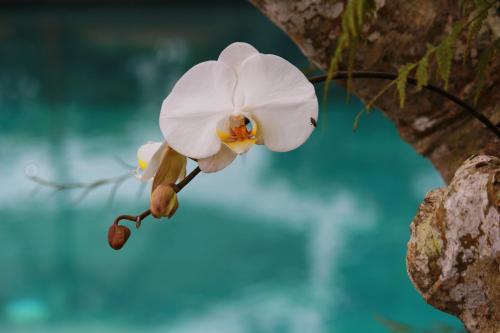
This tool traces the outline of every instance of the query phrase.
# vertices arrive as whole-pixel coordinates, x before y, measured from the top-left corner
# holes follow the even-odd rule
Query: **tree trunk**
[[[409,87],[404,109],[400,108],[397,96],[389,92],[379,98],[376,105],[396,126],[402,138],[412,145],[420,154],[429,158],[448,184],[457,170],[457,177],[449,187],[430,192],[422,205],[412,225],[412,233],[407,256],[409,274],[416,288],[431,305],[460,317],[470,332],[498,332],[500,283],[498,279],[500,263],[499,213],[500,209],[499,170],[500,140],[473,117],[448,100],[431,92],[421,91]],[[353,68],[359,70],[397,72],[400,66],[417,61],[425,54],[427,43],[437,45],[450,30],[452,22],[460,17],[459,1],[453,0],[386,1],[376,0],[377,8],[376,17],[366,22],[363,28],[366,38],[357,48]],[[266,16],[289,35],[309,60],[320,69],[327,70],[341,30],[341,16],[347,0],[249,0]],[[473,95],[478,58],[485,46],[479,43],[473,43],[469,58],[464,62],[459,55],[465,48],[465,37],[459,39],[448,91],[470,102]],[[497,56],[489,66],[485,88],[477,106],[478,110],[491,120],[497,127],[500,123],[500,110],[498,103],[500,96],[500,62]],[[381,89],[385,82],[355,79],[350,92],[365,101],[371,100]],[[498,14],[493,13],[486,25],[484,33],[491,41],[499,37],[500,21]],[[490,154],[478,158],[487,160],[487,171],[482,169],[483,162],[476,159],[465,161],[470,155]],[[429,213],[436,221],[425,220],[433,227],[422,227],[421,218]],[[429,247],[429,238],[442,243],[441,247]],[[461,196],[453,197],[459,183]],[[490,233],[484,236],[486,225]],[[442,86],[431,78],[431,83]],[[470,170],[481,170],[477,174]]]
[[[410,86],[404,109],[399,108],[399,102],[394,94],[388,93],[381,97],[375,105],[394,122],[402,138],[408,142],[422,155],[430,159],[446,181],[449,182],[454,173],[464,160],[473,154],[483,154],[498,155],[500,151],[500,141],[478,121],[448,100],[431,92],[415,92]],[[419,60],[425,53],[427,43],[438,44],[451,27],[452,20],[459,17],[458,1],[454,0],[387,1],[377,0],[378,8],[376,19],[367,21],[364,28],[368,40],[357,47],[354,68],[358,70],[386,71],[395,73],[401,65]],[[340,20],[345,1],[319,0],[249,0],[265,15],[288,34],[312,63],[319,68],[327,70],[335,48],[336,39],[341,31]],[[463,63],[461,59],[454,60],[449,88],[450,92],[463,98],[470,97],[473,93],[475,73],[474,67],[481,52],[480,48],[470,51],[472,58]],[[498,104],[500,93],[498,86],[500,79],[500,62],[497,58],[494,64],[490,67],[488,81],[477,108],[496,125],[500,123],[500,111]],[[378,93],[385,82],[377,80],[357,80],[353,82],[352,93],[367,102]]]

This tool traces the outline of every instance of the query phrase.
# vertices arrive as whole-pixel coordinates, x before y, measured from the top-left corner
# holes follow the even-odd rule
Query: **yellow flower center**
[[[228,132],[218,129],[217,130],[217,134],[221,141],[236,153],[239,154],[246,152],[252,145],[256,143],[257,133],[257,127],[255,123],[251,121],[247,118],[242,115],[232,115],[229,119],[229,130]]]

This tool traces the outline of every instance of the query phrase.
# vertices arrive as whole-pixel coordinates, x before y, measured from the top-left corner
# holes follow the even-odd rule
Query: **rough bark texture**
[[[422,155],[430,159],[447,183],[456,175],[449,187],[429,192],[412,225],[412,236],[408,249],[408,272],[416,288],[431,305],[460,317],[470,332],[500,333],[500,311],[500,240],[499,229],[500,173],[499,169],[500,141],[478,121],[448,100],[429,92],[418,92],[411,86],[408,90],[405,109],[400,109],[396,94],[387,93],[375,104],[396,126],[402,138],[408,142]],[[421,0],[417,1],[395,0],[391,1],[377,0],[377,17],[364,25],[365,42],[358,46],[353,69],[362,70],[396,72],[401,65],[419,60],[425,53],[427,43],[438,44],[449,31],[452,23],[460,14],[457,0]],[[341,16],[347,0],[249,0],[265,15],[288,34],[312,63],[323,70],[327,70],[341,27]],[[465,40],[461,38],[452,70],[449,91],[470,102],[473,95],[475,72],[478,58],[485,46],[481,43],[472,44],[471,57],[464,63],[459,56],[465,48]],[[500,125],[500,108],[498,104],[500,96],[500,60],[496,57],[490,67],[486,86],[477,108],[496,125]],[[366,101],[374,97],[386,83],[375,80],[355,80],[352,87],[352,93]],[[500,17],[493,11],[481,35],[490,41],[500,36]],[[494,155],[476,157],[463,163],[470,155]],[[442,82],[434,82],[430,82],[442,86]]]
[[[414,285],[428,303],[437,308],[460,317],[469,332],[500,333],[500,158],[482,155],[470,158],[458,169],[448,188],[434,190],[428,193],[411,225],[411,238],[408,244],[407,261],[408,273]]]
[[[414,146],[419,153],[430,159],[446,181],[450,180],[456,170],[466,158],[474,154],[484,153],[498,156],[500,152],[500,141],[469,115],[449,101],[430,92],[408,93],[407,103],[404,109],[400,109],[396,96],[391,93],[385,94],[376,105],[395,123],[402,138]],[[365,24],[366,42],[358,47],[354,68],[360,70],[385,71],[396,72],[401,65],[420,59],[425,53],[427,43],[438,44],[451,26],[452,20],[459,17],[458,0],[422,0],[416,1],[396,0],[390,1],[378,0],[377,18]],[[279,27],[285,31],[311,61],[320,68],[326,70],[334,51],[336,39],[341,31],[340,18],[346,1],[320,0],[249,0]],[[474,45],[472,52],[472,60],[467,60],[465,64],[458,57],[453,65],[449,91],[463,98],[472,96],[475,73],[473,68],[481,51],[482,45]],[[500,62],[497,58],[491,69],[486,89],[477,107],[496,124],[500,124],[500,110],[498,103],[500,96]],[[355,80],[352,92],[364,100],[371,100],[380,90],[383,83],[378,80]],[[494,39],[498,24],[498,20],[493,19],[486,32]],[[409,92],[416,91],[410,87]]]

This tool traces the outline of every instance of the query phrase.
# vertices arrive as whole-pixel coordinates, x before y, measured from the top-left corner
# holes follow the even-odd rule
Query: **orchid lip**
[[[218,125],[216,131],[217,135],[223,144],[230,148],[235,154],[242,154],[246,152],[256,143],[258,130],[256,122],[251,118],[242,114],[235,114],[221,120]]]

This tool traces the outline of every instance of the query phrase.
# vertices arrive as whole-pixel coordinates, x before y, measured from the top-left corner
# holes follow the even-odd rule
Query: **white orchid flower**
[[[237,154],[244,154],[255,144],[263,144],[271,150],[281,152],[293,150],[303,144],[313,131],[318,114],[318,103],[314,88],[301,71],[284,59],[275,55],[261,54],[251,45],[238,42],[230,45],[222,51],[217,61],[207,61],[193,67],[181,77],[163,103],[160,116],[160,127],[165,138],[171,147],[181,154],[198,160],[200,168],[206,172],[218,171],[232,162]]]
[[[155,142],[149,141],[140,147],[137,152],[137,161],[136,178],[144,182],[151,180],[155,175],[161,164],[162,158],[169,147],[165,142]],[[202,170],[209,170],[216,169],[216,166],[221,164],[220,160],[227,161],[231,162],[235,157],[235,155],[228,148],[226,152],[230,156],[224,156],[227,154],[219,154],[212,157],[203,159],[199,161],[199,165]]]
[[[152,179],[156,173],[158,169],[161,162],[162,157],[168,147],[166,143],[149,141],[140,147],[137,152],[137,157],[138,167],[136,171],[136,178],[142,181],[148,181]]]
[[[169,163],[168,158],[172,159],[175,158],[184,160],[184,166],[178,173],[179,175],[178,180],[182,180],[185,176],[185,158],[179,154],[166,154],[171,149],[166,142],[154,142],[150,141],[138,148],[137,155],[138,167],[136,171],[136,178],[145,182],[153,179],[162,163]]]
[[[186,177],[186,157],[180,154],[169,146],[166,142],[148,142],[140,147],[137,152],[138,166],[136,176],[139,180],[144,181],[153,180],[151,191],[150,208],[152,215],[158,218],[163,217],[172,217],[175,213],[179,205],[176,193],[173,186],[176,182],[180,181]]]

